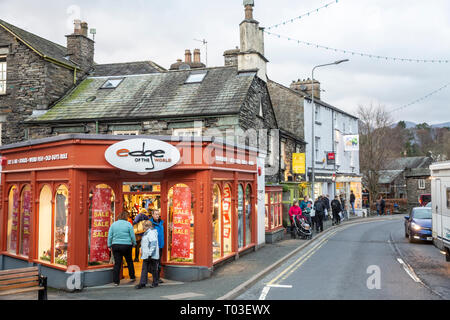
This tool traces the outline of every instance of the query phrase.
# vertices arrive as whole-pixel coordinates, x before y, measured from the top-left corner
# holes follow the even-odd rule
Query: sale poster
[[[110,259],[109,252],[107,245],[108,233],[111,223],[112,218],[111,205],[111,189],[107,188],[98,188],[94,190],[92,201],[91,237],[90,246],[90,262],[107,261]]]
[[[21,254],[27,256],[29,255],[30,241],[30,237],[31,213],[31,192],[27,190],[28,191],[24,191],[23,196],[23,216],[22,225],[23,223],[22,232],[22,250]]]
[[[173,225],[172,248],[172,258],[181,258],[190,259],[190,226],[191,204],[191,193],[189,187],[174,187],[173,194]]]
[[[18,229],[19,217],[19,198],[18,189],[14,187],[13,192],[13,198],[12,217],[11,226],[10,243],[9,247],[12,252],[16,252],[17,248]]]
[[[223,234],[224,238],[229,239],[231,235],[231,190],[229,186],[225,186],[224,189],[224,194],[222,202],[223,224]]]

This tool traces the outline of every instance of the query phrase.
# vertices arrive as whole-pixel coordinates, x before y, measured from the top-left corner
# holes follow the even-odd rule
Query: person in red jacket
[[[293,205],[290,209],[289,212],[289,216],[291,224],[291,229],[293,229],[293,224],[294,226],[293,220],[296,216],[300,216],[297,219],[301,217],[302,217],[302,211],[300,207],[298,205],[298,201],[295,200],[293,203]]]

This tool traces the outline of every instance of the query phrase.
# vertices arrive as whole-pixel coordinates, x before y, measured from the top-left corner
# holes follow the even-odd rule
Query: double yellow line
[[[345,228],[340,228],[333,231],[322,239],[310,249],[306,253],[296,260],[293,264],[288,267],[276,277],[269,282],[266,286],[271,286],[276,285],[280,283],[287,278],[294,272],[305,262],[320,249],[323,245],[327,243],[329,238],[330,238],[339,231],[341,231]]]

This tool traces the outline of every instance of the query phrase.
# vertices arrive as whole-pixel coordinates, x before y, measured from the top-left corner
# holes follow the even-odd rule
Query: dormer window
[[[185,82],[186,83],[201,83],[204,79],[207,73],[208,72],[204,72],[200,73],[191,73]]]
[[[125,78],[110,78],[102,85],[101,89],[113,89],[117,88],[124,79]]]

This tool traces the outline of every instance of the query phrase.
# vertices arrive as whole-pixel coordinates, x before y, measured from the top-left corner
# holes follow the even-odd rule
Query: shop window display
[[[55,209],[54,242],[54,263],[66,266],[67,264],[68,233],[69,229],[68,222],[68,190],[66,186],[62,185],[57,189],[55,197]]]
[[[243,188],[240,184],[238,187],[238,247],[241,248],[244,246],[244,195]]]
[[[8,252],[16,254],[17,250],[18,229],[19,225],[19,192],[17,186],[12,186],[9,192],[8,201],[8,218],[7,241],[7,250]]]
[[[88,262],[90,266],[97,265],[109,264],[111,257],[107,244],[108,232],[111,225],[115,220],[115,197],[113,189],[105,184],[100,184],[91,190],[89,196],[89,227],[88,250]]]
[[[269,201],[269,197],[268,193],[265,193],[265,230],[269,230]]]
[[[168,261],[173,262],[183,262],[194,263],[194,223],[193,206],[191,189],[186,184],[178,184],[169,189],[168,196]]]
[[[22,190],[20,201],[20,227],[19,250],[19,254],[28,257],[29,253],[30,246],[31,228],[31,185],[26,185]]]
[[[250,185],[247,185],[246,189],[245,200],[245,211],[246,209],[245,216],[246,227],[245,230],[245,236],[246,240],[245,243],[246,245],[250,245],[252,241],[252,231],[251,227],[252,227],[251,223],[252,217],[252,207],[251,194],[252,194]]]
[[[39,198],[39,234],[38,247],[39,259],[43,261],[51,262],[51,253],[52,233],[51,229],[52,223],[52,191],[49,185],[45,185],[41,190]]]
[[[221,193],[220,189],[218,185],[214,185],[213,192],[213,199],[212,222],[212,240],[213,256],[213,260],[215,260],[222,257],[221,242],[221,231],[222,209],[222,200]]]

